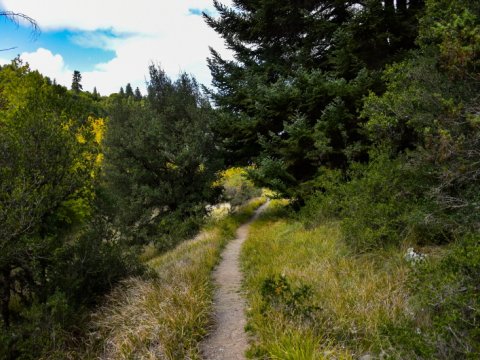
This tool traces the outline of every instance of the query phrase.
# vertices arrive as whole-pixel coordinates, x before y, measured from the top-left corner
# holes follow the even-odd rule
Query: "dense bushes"
[[[480,356],[480,333],[478,325],[480,321],[480,289],[478,281],[480,277],[480,238],[478,234],[466,236],[451,247],[443,258],[427,262],[414,271],[412,290],[414,295],[412,300],[413,306],[418,315],[415,324],[418,328],[425,350],[435,359],[453,359]]]
[[[222,172],[219,183],[223,188],[222,199],[230,203],[233,208],[235,208],[245,203],[249,200],[260,195],[262,190],[254,186],[253,182],[247,179],[247,175],[249,168],[238,168],[232,167]]]
[[[478,160],[480,145],[480,132],[478,112],[478,97],[480,86],[477,67],[480,60],[480,8],[471,2],[459,1],[428,1],[418,42],[422,46],[406,60],[388,67],[384,74],[386,91],[382,96],[371,93],[364,103],[363,116],[368,119],[365,128],[374,146],[367,164],[354,164],[343,174],[325,170],[323,175],[316,180],[322,190],[308,201],[302,215],[310,225],[333,217],[340,220],[343,237],[354,252],[381,251],[383,247],[393,245],[400,249],[413,245],[428,249],[433,245],[447,245],[441,255],[429,254],[425,261],[413,267],[409,277],[411,309],[407,309],[404,326],[386,326],[384,332],[398,350],[401,358],[413,357],[443,359],[476,357],[480,354],[480,339],[478,331],[479,303],[479,205],[480,170]]]
[[[219,194],[219,188],[212,186],[220,164],[210,128],[214,113],[207,99],[201,92],[196,80],[183,73],[176,81],[171,81],[161,69],[151,65],[148,95],[141,99],[114,94],[109,101],[110,120],[105,142],[106,184],[114,206],[112,217],[114,224],[131,243],[139,244],[153,242],[160,248],[165,249],[171,247],[180,240],[192,235],[196,230],[206,212],[205,206],[215,202]]]
[[[10,359],[36,359],[55,349],[61,348],[72,339],[70,331],[77,331],[88,308],[119,279],[140,269],[131,251],[115,238],[97,208],[99,177],[102,161],[102,139],[104,127],[103,111],[88,93],[71,92],[52,82],[17,59],[10,64],[0,67],[0,246],[0,294],[1,310],[0,357]]]

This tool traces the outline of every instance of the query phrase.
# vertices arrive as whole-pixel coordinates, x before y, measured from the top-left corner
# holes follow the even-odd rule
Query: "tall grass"
[[[206,334],[211,324],[213,291],[211,272],[219,260],[221,251],[226,242],[234,237],[236,228],[250,217],[263,200],[256,199],[245,206],[236,213],[223,219],[211,222],[200,236],[193,240],[185,242],[163,255],[155,256],[148,250],[147,263],[151,270],[151,276],[130,278],[125,281],[112,292],[102,307],[94,313],[88,345],[81,351],[81,355],[68,357],[87,359],[200,359],[198,344]]]
[[[269,359],[345,359],[356,358],[363,355],[384,353],[393,356],[384,329],[389,324],[401,322],[408,307],[405,285],[408,267],[398,249],[387,249],[363,255],[352,255],[342,239],[338,224],[334,222],[322,225],[308,231],[298,222],[271,215],[280,208],[281,204],[272,202],[273,209],[253,225],[242,253],[242,262],[246,275],[245,287],[248,295],[248,327],[254,336],[249,354],[250,358]]]

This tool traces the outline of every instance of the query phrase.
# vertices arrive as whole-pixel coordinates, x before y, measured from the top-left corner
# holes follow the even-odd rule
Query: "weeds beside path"
[[[255,359],[307,360],[318,359],[355,359],[383,354],[388,358],[404,358],[394,351],[389,328],[402,322],[408,309],[407,301],[408,295],[404,287],[408,268],[401,252],[396,249],[387,249],[363,255],[352,253],[342,239],[337,222],[326,223],[313,229],[307,229],[298,221],[283,210],[284,206],[278,201],[273,201],[263,216],[252,225],[249,236],[243,247],[241,259],[244,271],[248,306],[248,328],[254,337],[248,355]]]
[[[82,354],[82,359],[201,359],[199,343],[205,336],[211,320],[213,289],[211,272],[219,260],[221,251],[228,240],[234,238],[237,227],[252,216],[254,210],[264,201],[258,200],[250,203],[236,214],[227,217],[207,227],[203,236],[197,237],[197,241],[187,241],[173,250],[152,259],[148,262],[154,273],[153,277],[128,279],[111,294],[107,302],[96,314],[91,337],[91,344],[87,353]]]

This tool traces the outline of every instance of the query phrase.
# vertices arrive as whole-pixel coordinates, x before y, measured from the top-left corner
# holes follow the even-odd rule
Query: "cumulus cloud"
[[[144,89],[149,63],[159,63],[171,77],[176,77],[181,70],[195,75],[198,81],[210,85],[210,75],[205,61],[209,54],[208,47],[211,46],[228,56],[223,44],[223,40],[211,29],[206,24],[200,15],[202,11],[213,12],[212,0],[138,0],[134,2],[113,0],[0,0],[2,8],[27,14],[38,22],[43,31],[69,29],[81,32],[70,40],[81,47],[93,47],[114,51],[116,55],[113,59],[105,63],[97,63],[93,71],[82,72],[84,89],[91,90],[95,85],[102,94],[118,91],[119,87],[129,82]],[[22,55],[31,65],[63,84],[69,86],[71,81],[71,70],[63,61],[61,54],[53,54],[46,49],[38,49],[36,52]],[[48,57],[51,61],[50,67],[46,66]],[[54,77],[52,71],[59,71]],[[50,73],[45,72],[40,69],[47,69]]]
[[[57,82],[66,85],[71,83],[72,76],[72,72],[66,65],[63,58],[60,54],[53,54],[49,49],[39,48],[35,52],[27,53],[22,53],[20,56],[24,61],[29,63],[31,69],[36,70],[52,79],[56,79]]]

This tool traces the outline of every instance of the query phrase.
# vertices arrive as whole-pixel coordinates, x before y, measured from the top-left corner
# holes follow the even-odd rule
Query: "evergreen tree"
[[[99,100],[100,98],[100,94],[98,92],[96,87],[93,88],[92,96],[94,100]]]
[[[119,94],[121,97],[125,97],[125,92],[123,87],[121,87],[119,93]]]
[[[76,70],[75,70],[73,74],[71,89],[75,92],[77,93],[81,91],[83,88],[83,86],[81,84],[82,77],[80,71]]]
[[[134,94],[135,101],[136,99],[137,101],[142,99],[142,95],[138,87],[136,87]]]
[[[133,97],[134,95],[132,87],[130,83],[128,83],[125,88],[125,96],[128,97]]]
[[[151,66],[150,71],[150,79],[146,101],[129,101],[123,98],[118,98],[111,111],[109,130],[106,139],[107,150],[106,154],[107,178],[118,211],[116,217],[118,226],[122,228],[122,233],[130,235],[136,242],[151,240],[151,235],[160,248],[167,248],[185,236],[190,236],[205,213],[205,205],[214,201],[217,193],[212,187],[218,165],[213,138],[210,127],[213,112],[208,101],[201,93],[195,80],[184,74],[176,81],[172,82],[161,69]]]
[[[205,14],[206,22],[225,39],[228,47],[234,51],[235,60],[224,60],[214,49],[208,62],[215,89],[210,94],[222,113],[215,126],[215,132],[223,142],[223,148],[230,163],[249,163],[253,158],[258,168],[250,173],[258,185],[268,186],[288,196],[302,197],[302,183],[309,192],[309,183],[317,174],[321,166],[346,169],[351,160],[366,160],[369,141],[361,130],[362,119],[359,114],[363,97],[371,91],[380,93],[384,88],[379,71],[387,64],[399,58],[414,46],[417,24],[416,16],[421,9],[413,7],[414,2],[405,8],[400,1],[397,7],[390,5],[394,2],[360,1],[341,2],[337,1],[277,2],[262,0],[253,3],[249,1],[235,1],[232,9],[215,1],[215,7],[220,15],[217,19]]]

